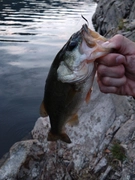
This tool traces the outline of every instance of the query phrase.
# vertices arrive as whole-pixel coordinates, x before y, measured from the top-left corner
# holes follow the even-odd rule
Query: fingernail
[[[102,46],[104,48],[113,48],[114,46],[112,42],[107,41],[103,43]]]
[[[122,55],[118,55],[116,58],[116,63],[120,64],[124,62],[124,56]]]
[[[109,41],[107,41],[103,43],[102,46],[103,47],[107,48],[106,47],[108,46],[109,42]]]

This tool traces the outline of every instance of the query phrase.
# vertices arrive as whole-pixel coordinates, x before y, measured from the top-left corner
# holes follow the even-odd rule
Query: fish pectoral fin
[[[69,125],[74,126],[79,124],[79,122],[78,115],[76,114],[74,114],[67,122]]]
[[[90,89],[87,94],[85,99],[86,103],[88,103],[90,99],[91,95],[92,89]]]
[[[48,134],[47,140],[50,141],[56,141],[60,139],[61,140],[64,142],[69,143],[71,143],[71,141],[68,135],[64,132],[63,132],[59,134],[54,134],[50,131]]]
[[[45,108],[45,107],[43,100],[40,106],[40,113],[41,117],[47,117],[48,116],[47,112]]]

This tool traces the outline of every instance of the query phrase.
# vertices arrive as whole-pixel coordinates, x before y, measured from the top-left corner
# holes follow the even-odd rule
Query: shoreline
[[[17,142],[11,147],[9,152],[4,155],[0,160],[0,180],[9,180],[20,179],[31,180],[33,179],[38,180],[53,179],[58,180],[64,178],[68,180],[80,178],[84,179],[103,180],[108,178],[111,180],[115,179],[120,180],[130,179],[134,173],[134,169],[135,159],[135,144],[133,143],[135,136],[134,131],[135,133],[135,104],[132,97],[121,96],[109,94],[104,94],[99,91],[96,81],[94,81],[94,92],[88,105],[84,104],[79,113],[80,121],[77,127],[66,126],[66,130],[73,140],[72,144],[68,145],[59,141],[57,142],[47,142],[47,133],[49,129],[49,121],[45,118],[39,117],[31,133],[21,141]],[[110,37],[115,33],[123,34],[124,35],[132,40],[135,40],[135,20],[134,10],[135,8],[135,2],[128,2],[125,0],[122,4],[120,0],[115,1],[99,0],[97,8],[92,18],[95,29],[102,35],[106,34],[113,26],[113,30],[107,35]],[[118,154],[113,154],[113,148]],[[122,14],[118,12],[122,9]],[[8,168],[8,172],[4,171]]]

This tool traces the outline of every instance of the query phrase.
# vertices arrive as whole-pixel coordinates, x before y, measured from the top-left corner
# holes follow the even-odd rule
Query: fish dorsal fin
[[[79,121],[78,119],[78,115],[76,114],[75,114],[66,122],[70,125],[73,126],[74,125],[78,125]]]
[[[47,112],[45,108],[45,107],[43,100],[40,106],[40,113],[41,117],[47,117],[48,116]]]
[[[90,99],[92,90],[92,89],[91,87],[87,94],[85,99],[86,103],[88,103]]]

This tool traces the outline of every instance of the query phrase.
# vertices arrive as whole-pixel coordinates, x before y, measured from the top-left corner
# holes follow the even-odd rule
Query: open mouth
[[[87,32],[85,33],[89,33],[89,30],[87,24],[84,24],[82,27],[82,31]]]
[[[86,56],[86,62],[89,63],[93,62],[96,59],[105,55],[109,53],[111,50],[107,48],[103,48],[102,45],[107,39],[102,36],[96,32],[89,29],[87,25],[88,24],[84,24],[82,27],[82,33],[83,39],[82,43],[80,47],[80,52],[85,54]]]

